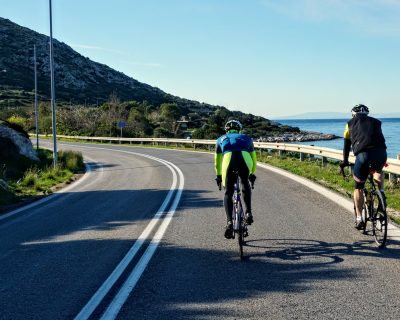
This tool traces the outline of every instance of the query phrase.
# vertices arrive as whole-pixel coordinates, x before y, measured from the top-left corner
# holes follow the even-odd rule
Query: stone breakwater
[[[338,136],[333,134],[326,134],[315,132],[300,132],[296,133],[289,133],[273,136],[261,137],[256,141],[261,142],[303,142],[310,141],[327,140],[331,140],[340,138],[342,138]]]

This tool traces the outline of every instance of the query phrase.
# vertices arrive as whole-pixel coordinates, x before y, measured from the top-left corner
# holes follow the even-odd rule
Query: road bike
[[[232,217],[233,231],[233,238],[237,237],[238,241],[239,251],[240,255],[240,259],[243,260],[244,258],[243,250],[243,246],[245,243],[244,238],[248,236],[248,229],[245,220],[244,212],[241,200],[241,192],[240,188],[241,184],[240,178],[238,172],[235,172],[235,180],[233,198],[233,212]]]
[[[387,235],[388,221],[385,202],[382,195],[381,191],[377,187],[374,180],[373,175],[376,171],[370,168],[368,178],[368,186],[365,186],[362,193],[364,198],[364,203],[362,211],[362,220],[364,223],[362,230],[364,234],[368,234],[368,221],[371,226],[372,232],[376,243],[379,248],[384,248],[387,240]],[[344,177],[346,177],[344,170],[344,166],[340,165],[341,172]],[[356,207],[354,202],[354,213],[356,219]],[[355,166],[353,165],[349,165],[351,169]]]
[[[238,240],[240,259],[244,260],[243,246],[246,244],[244,238],[248,237],[248,226],[245,220],[245,215],[241,199],[241,190],[240,188],[241,184],[241,180],[238,171],[233,172],[235,179],[234,188],[234,192],[232,197],[233,203],[232,221],[233,231],[233,239],[237,238]],[[254,188],[254,181],[250,181],[252,190]],[[221,187],[219,184],[219,188],[221,191]]]

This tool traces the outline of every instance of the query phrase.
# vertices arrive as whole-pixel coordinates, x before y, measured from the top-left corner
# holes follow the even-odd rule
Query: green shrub
[[[7,119],[7,121],[11,126],[15,128],[18,127],[20,130],[17,131],[24,130],[24,132],[27,128],[27,119],[23,117],[17,115],[13,115]]]
[[[39,180],[38,173],[37,169],[33,168],[31,168],[26,171],[21,181],[20,182],[21,186],[26,187],[31,187],[35,189],[37,189]]]
[[[77,172],[83,170],[84,166],[83,157],[81,153],[80,152],[70,151],[60,151],[58,154],[59,162],[61,167],[69,170],[72,172]]]
[[[56,167],[50,167],[43,171],[41,178],[47,180],[51,180],[55,181],[56,180],[58,175],[59,175],[60,169],[58,166]]]

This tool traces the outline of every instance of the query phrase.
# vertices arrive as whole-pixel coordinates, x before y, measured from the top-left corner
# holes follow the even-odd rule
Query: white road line
[[[112,150],[117,152],[126,153],[148,158],[161,163],[167,166],[173,174],[173,181],[169,192],[163,203],[158,211],[132,247],[121,261],[107,279],[96,292],[89,301],[75,318],[77,320],[88,319],[104,298],[135,256],[146,240],[156,225],[158,221],[160,221],[167,206],[170,202],[173,194],[176,189],[177,181],[177,176],[172,167],[175,167],[182,176],[179,188],[183,187],[183,176],[180,170],[176,166],[169,162],[155,157],[143,154],[121,150]],[[179,189],[174,201],[173,206],[178,204],[182,191]],[[98,149],[110,151],[110,149],[94,147],[85,147],[79,146],[85,148]]]
[[[182,194],[184,183],[184,177],[182,171],[172,163],[171,164],[178,172],[180,179],[179,188],[173,203],[170,209],[145,252],[113,300],[101,318],[103,320],[111,320],[116,318],[119,312],[133,290],[147,266],[155,252],[166,231],[168,226],[174,215]]]

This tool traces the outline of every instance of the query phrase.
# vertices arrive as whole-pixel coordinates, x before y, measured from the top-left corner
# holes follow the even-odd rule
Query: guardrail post
[[[300,152],[300,161],[304,161],[304,153]]]
[[[321,165],[324,166],[327,164],[327,158],[323,156],[322,158]]]
[[[389,171],[389,182],[390,184],[394,184],[397,183],[397,182],[399,178],[397,175],[398,174],[390,173]]]
[[[196,149],[196,144],[194,142],[193,147],[195,151]]]

